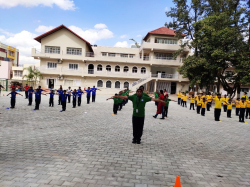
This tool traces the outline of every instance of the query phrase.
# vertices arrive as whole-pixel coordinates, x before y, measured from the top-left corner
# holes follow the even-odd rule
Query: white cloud
[[[0,28],[0,33],[2,33],[6,35],[7,36],[13,36],[14,34],[9,32],[5,30]]]
[[[35,31],[40,33],[44,33],[53,29],[54,28],[56,28],[52,26],[48,26],[40,25],[39,27],[35,29]]]
[[[124,42],[118,42],[113,46],[116,47],[129,48],[129,45],[127,41],[122,41]]]
[[[93,27],[96,29],[106,29],[108,27],[104,24],[100,23],[98,24],[97,24]]]
[[[121,35],[120,38],[126,38],[128,36],[126,35]]]
[[[166,8],[163,10],[168,11],[168,7],[164,7]]]
[[[85,39],[92,44],[99,40],[111,38],[113,37],[113,32],[110,31],[105,24],[102,24],[106,26],[106,28],[101,29],[101,27],[96,27],[96,25],[95,24],[95,29],[92,29],[84,30],[76,26],[69,26],[69,30],[70,29],[80,36]]]
[[[33,56],[32,58],[31,55],[31,49],[34,48],[38,48],[36,49],[40,50],[40,43],[39,43],[33,39],[36,37],[36,34],[34,34],[28,31],[23,30],[20,33],[12,34],[12,36],[2,35],[0,35],[0,39],[2,43],[12,46],[18,49],[19,49],[19,62],[20,64],[29,63],[37,63],[37,60],[34,60]]]
[[[135,37],[142,37],[142,35],[138,35]]]
[[[54,4],[60,8],[64,10],[75,10],[76,8],[73,0],[7,0],[9,1],[4,0],[0,0],[0,7],[3,8],[10,8],[18,6],[31,7],[35,7],[40,5],[47,6],[52,8]]]

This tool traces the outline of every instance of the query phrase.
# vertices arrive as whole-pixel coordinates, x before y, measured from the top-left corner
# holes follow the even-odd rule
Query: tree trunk
[[[217,78],[218,79],[217,84],[217,93],[220,93],[220,80],[221,79]]]

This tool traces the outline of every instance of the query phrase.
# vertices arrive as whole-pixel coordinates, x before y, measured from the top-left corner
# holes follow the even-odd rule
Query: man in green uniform
[[[133,139],[132,143],[135,143],[140,144],[142,135],[145,117],[145,108],[146,102],[152,101],[163,102],[164,104],[164,101],[158,99],[154,99],[144,95],[142,89],[138,89],[136,93],[137,94],[135,94],[131,96],[114,96],[122,99],[128,99],[133,102],[133,113],[132,117],[133,131]]]

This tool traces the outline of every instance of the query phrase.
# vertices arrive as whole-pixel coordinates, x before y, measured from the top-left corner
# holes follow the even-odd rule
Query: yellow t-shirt
[[[178,98],[181,98],[182,94],[183,93],[177,93]]]
[[[216,97],[218,98],[213,98],[213,101],[215,101],[215,107],[213,108],[217,109],[221,109],[221,103],[224,101],[223,98],[220,98]]]
[[[195,98],[194,97],[190,97],[190,103],[195,103]]]
[[[201,97],[202,99],[206,97],[207,96],[203,95]]]
[[[203,101],[201,102],[202,108],[206,108],[207,102],[205,101],[204,103]]]
[[[187,96],[183,95],[183,99],[182,97],[183,101],[187,101]]]
[[[227,105],[227,103],[229,99],[230,98],[223,98],[223,105]]]
[[[241,100],[239,103],[240,104],[240,108],[246,108],[247,103],[245,101],[244,104]]]
[[[236,104],[233,103],[228,103],[227,106],[227,110],[232,110],[232,106]]]
[[[242,98],[245,98],[246,101],[248,98],[248,96],[247,95],[243,95]]]
[[[197,106],[201,106],[202,99],[197,98],[196,100],[197,102]]]
[[[247,104],[247,108],[250,108],[250,100],[245,101]]]
[[[207,95],[206,98],[207,98],[207,102],[212,102],[212,95]]]
[[[241,101],[235,100],[236,108],[240,108],[240,103],[239,102]]]

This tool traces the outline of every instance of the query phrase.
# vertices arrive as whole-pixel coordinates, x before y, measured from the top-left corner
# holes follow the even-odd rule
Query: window
[[[47,68],[50,69],[56,69],[57,67],[57,63],[49,62],[47,64]]]
[[[97,71],[102,71],[102,65],[99,64],[97,67]]]
[[[73,86],[73,80],[65,80],[64,83],[65,85],[69,86]]]
[[[69,69],[72,70],[78,70],[78,64],[69,64]]]
[[[115,72],[120,72],[120,66],[116,65],[118,66],[115,66]]]
[[[75,86],[81,86],[81,80],[77,80],[79,79],[75,80]]]
[[[80,48],[67,48],[67,54],[74,55],[82,55],[82,49]]]
[[[128,66],[124,66],[124,70],[122,71],[127,72],[129,71],[129,70]]]
[[[173,58],[173,54],[171,53],[155,53],[155,57],[154,55],[155,59],[170,60],[176,60]]]
[[[124,58],[128,58],[128,54],[120,54],[120,57]]]
[[[117,81],[115,83],[115,88],[120,88],[120,83],[121,82]]]
[[[106,84],[106,88],[111,88],[112,84],[111,81],[107,81]]]
[[[129,88],[129,82],[124,82],[124,88]]]
[[[14,76],[17,77],[22,77],[22,73],[24,72],[21,71],[14,71]]]
[[[102,53],[102,56],[107,56],[107,53]]]
[[[109,53],[108,56],[111,57],[115,57],[116,54],[114,53]]]
[[[60,47],[50,46],[45,46],[45,53],[53,53],[60,54]]]
[[[134,55],[130,54],[129,57],[130,58],[134,58]]]
[[[146,74],[146,68],[144,67],[141,68],[141,73],[144,74]]]
[[[102,88],[103,86],[103,81],[102,80],[98,80],[97,83],[97,87],[98,87]]]
[[[132,69],[132,73],[137,73],[137,67],[133,67]]]
[[[106,69],[109,73],[111,71],[111,67],[112,66],[108,65],[107,64]]]
[[[155,43],[168,44],[172,44],[177,45],[177,42],[179,42],[175,39],[168,39],[160,38],[156,38],[155,41]]]

